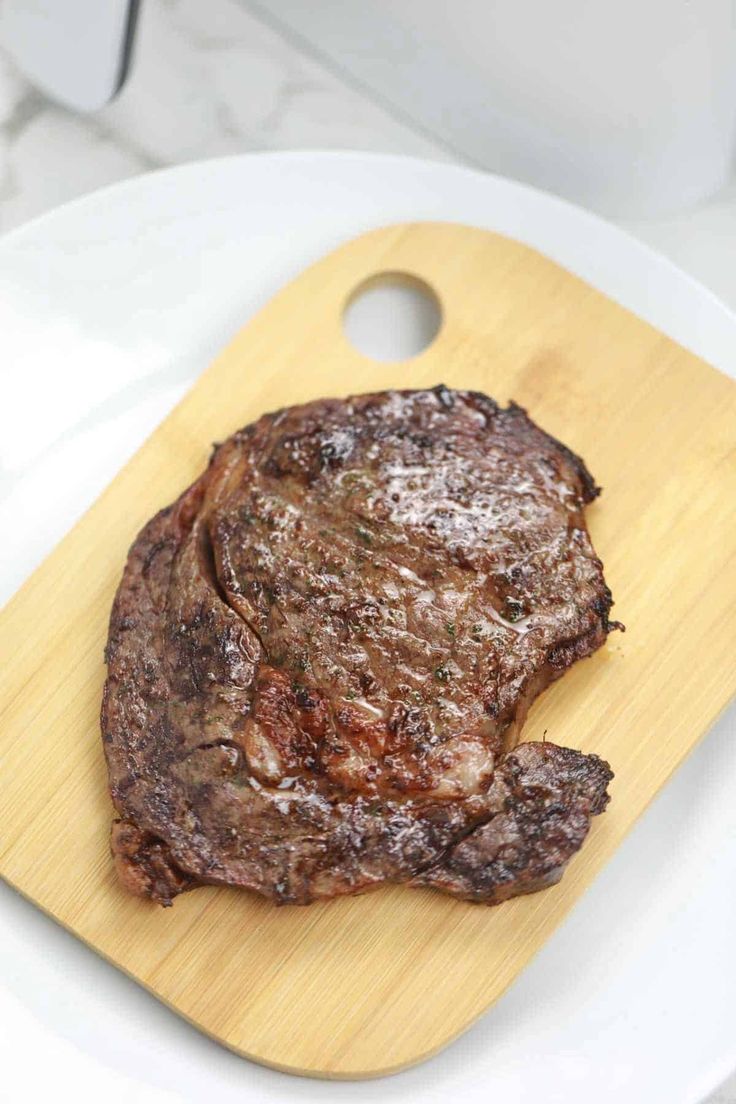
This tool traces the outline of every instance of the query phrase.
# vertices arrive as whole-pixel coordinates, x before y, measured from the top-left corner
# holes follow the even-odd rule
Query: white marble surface
[[[62,203],[99,187],[163,165],[252,149],[318,148],[372,149],[446,160],[455,157],[442,140],[423,135],[263,24],[243,0],[145,0],[138,36],[138,48],[130,80],[118,100],[93,117],[78,117],[44,100],[0,51],[0,233]],[[736,233],[736,182],[710,202],[674,218],[626,223],[628,229],[664,252],[736,309],[736,267],[733,262]],[[736,1104],[736,1076],[711,1097],[708,1104]]]
[[[8,230],[58,204],[125,177],[172,163],[254,149],[317,148],[352,148],[411,154],[436,159],[456,159],[444,141],[419,132],[269,27],[240,0],[144,0],[132,76],[118,100],[94,116],[78,117],[50,103],[34,90],[0,51],[0,232]],[[736,272],[732,261],[736,231],[736,182],[698,209],[665,219],[621,223],[667,255],[736,308]]]
[[[232,0],[147,0],[143,5],[131,78],[117,100],[96,115],[79,117],[49,103],[19,75],[7,58],[0,55],[0,231],[8,229],[60,203],[101,186],[159,166],[254,149],[315,148],[359,148],[443,158],[443,147],[422,137],[299,52]]]

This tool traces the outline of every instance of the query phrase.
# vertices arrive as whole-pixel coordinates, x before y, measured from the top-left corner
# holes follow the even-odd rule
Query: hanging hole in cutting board
[[[426,282],[407,273],[384,271],[360,283],[348,300],[343,313],[343,329],[350,343],[363,355],[378,361],[389,362],[409,359],[424,351],[435,339],[442,323],[442,307],[436,294]]]

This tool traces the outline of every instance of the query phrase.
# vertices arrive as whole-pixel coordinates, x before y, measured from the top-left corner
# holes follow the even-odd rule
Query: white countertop
[[[421,133],[268,27],[249,11],[247,1],[215,0],[145,0],[139,29],[138,48],[131,78],[118,100],[92,117],[75,116],[48,102],[15,71],[11,63],[0,53],[0,233],[59,204],[96,188],[160,166],[253,149],[321,148],[365,149],[409,154],[439,160],[456,160],[454,152],[441,141]],[[736,179],[725,191],[693,211],[664,219],[620,223],[662,252],[736,309],[736,270],[733,259],[736,236]],[[736,1104],[736,1076],[711,1097],[707,1104]]]
[[[142,11],[132,75],[118,100],[92,117],[75,116],[49,103],[19,75],[0,53],[0,233],[67,200],[123,178],[164,165],[253,149],[332,148],[395,152],[441,160],[460,160],[445,143],[420,131],[297,47],[250,12],[248,0],[146,0]],[[732,184],[705,204],[675,217],[620,222],[628,229],[664,253],[736,308],[736,273],[732,260],[736,235],[736,176]]]

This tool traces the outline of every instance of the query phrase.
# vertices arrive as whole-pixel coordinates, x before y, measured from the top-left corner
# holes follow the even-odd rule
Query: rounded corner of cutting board
[[[205,1026],[193,1024],[240,1057],[276,1071],[293,1076],[338,1081],[367,1081],[395,1075],[417,1066],[434,1057],[457,1039],[469,1025],[462,1026],[430,1047],[416,1045],[394,1061],[387,1063],[378,1057],[355,1061],[350,1052],[333,1060],[324,1060],[317,1057],[312,1061],[307,1061],[302,1057],[296,1055],[292,1061],[283,1053],[276,1053],[269,1050],[259,1051],[232,1042],[223,1036],[213,1035]]]
[[[5,765],[0,777],[0,805],[13,811],[13,825],[0,851],[2,874],[29,898],[194,1025],[238,1054],[291,1074],[355,1080],[394,1073],[423,1061],[450,1043],[498,998],[552,933],[651,799],[736,691],[731,628],[736,609],[729,563],[735,524],[721,503],[736,494],[736,473],[725,461],[733,447],[736,393],[734,383],[529,246],[485,230],[446,222],[393,224],[345,242],[284,287],[239,333],[0,615],[0,648],[6,657],[0,715]],[[157,914],[113,891],[100,823],[104,786],[98,731],[102,652],[109,610],[133,527],[143,523],[201,472],[209,442],[274,408],[331,394],[432,385],[441,379],[451,387],[476,389],[522,402],[538,422],[583,455],[607,490],[595,516],[595,538],[628,633],[611,648],[611,661],[579,664],[535,705],[524,732],[528,739],[555,738],[609,758],[618,775],[611,819],[593,831],[558,887],[487,910],[424,891],[392,889],[292,912],[224,890],[199,890]],[[380,271],[418,275],[438,293],[445,317],[436,341],[411,361],[376,364],[354,351],[342,334],[340,313],[356,284]],[[697,665],[697,682],[681,677]],[[682,620],[688,633],[670,632]]]

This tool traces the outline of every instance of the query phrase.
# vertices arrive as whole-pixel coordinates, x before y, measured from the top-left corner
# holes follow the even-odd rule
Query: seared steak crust
[[[611,597],[585,527],[582,509],[598,492],[582,460],[539,429],[515,403],[504,410],[484,395],[439,388],[316,402],[266,415],[216,448],[207,471],[172,505],[152,519],[133,543],[111,615],[102,724],[112,797],[121,819],[113,827],[113,850],[120,879],[128,889],[166,904],[179,892],[201,882],[244,886],[282,902],[304,903],[393,881],[435,886],[458,896],[490,903],[555,882],[605,803],[610,770],[599,758],[549,744],[514,745],[533,698],[576,660],[592,653],[607,638]]]

